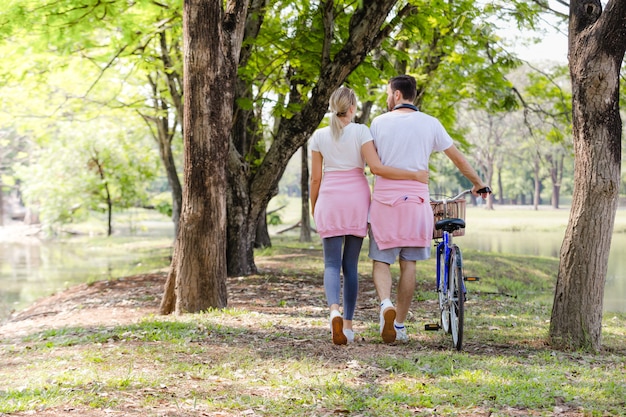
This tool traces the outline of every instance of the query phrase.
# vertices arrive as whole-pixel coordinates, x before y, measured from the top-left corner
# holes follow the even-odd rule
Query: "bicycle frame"
[[[444,231],[443,233],[442,240],[437,244],[437,248],[436,252],[437,256],[437,261],[436,288],[440,288],[441,278],[441,258],[438,256],[441,251],[445,250],[444,260],[445,260],[443,279],[443,288],[449,288],[448,280],[450,275],[450,266],[449,261],[453,246],[453,238],[451,233]],[[466,288],[463,282],[462,289],[463,294],[466,294]]]
[[[437,271],[436,282],[437,288],[440,288],[441,278],[441,259],[438,255],[445,249],[445,265],[443,277],[444,281],[444,288],[448,288],[448,278],[450,275],[449,267],[450,268],[449,262],[453,246],[453,233],[443,229],[441,241],[437,245]],[[452,198],[440,200],[444,205],[444,213],[447,209],[447,202],[456,200],[471,192],[471,190],[466,190]],[[466,294],[466,288],[463,282],[462,288],[463,294]]]

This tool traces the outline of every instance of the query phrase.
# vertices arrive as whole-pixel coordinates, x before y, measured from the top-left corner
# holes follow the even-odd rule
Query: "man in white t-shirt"
[[[380,301],[380,333],[384,343],[405,342],[409,339],[404,325],[415,290],[416,261],[429,259],[433,225],[433,214],[430,206],[428,186],[419,182],[387,179],[377,176],[373,192],[370,213],[370,241],[369,256],[373,261],[373,278]],[[370,127],[379,156],[383,165],[410,170],[427,170],[431,152],[443,151],[457,167],[473,184],[472,192],[477,195],[487,196],[485,184],[454,144],[452,139],[437,119],[421,112],[412,104],[417,92],[415,79],[407,75],[400,75],[391,79],[387,87],[387,104],[390,111],[375,118]],[[390,266],[399,258],[401,273],[397,289],[397,308],[391,301],[392,281]]]

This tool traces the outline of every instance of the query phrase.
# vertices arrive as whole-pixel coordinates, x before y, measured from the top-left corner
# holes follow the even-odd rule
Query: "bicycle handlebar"
[[[437,203],[437,202],[452,201],[459,199],[472,191],[471,189],[468,189],[463,191],[456,196],[451,198],[446,198],[437,200],[437,199],[430,198],[430,201]],[[489,194],[492,192],[490,188],[491,187],[485,187],[478,190],[477,189],[477,194],[482,194],[486,193]]]

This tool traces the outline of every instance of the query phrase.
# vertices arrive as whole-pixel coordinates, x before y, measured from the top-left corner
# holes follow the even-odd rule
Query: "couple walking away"
[[[358,261],[363,241],[369,230],[369,256],[373,261],[373,279],[380,302],[380,333],[384,343],[407,342],[408,336],[404,325],[415,290],[416,261],[429,259],[433,227],[433,215],[429,200],[428,181],[428,164],[431,153],[442,150],[472,183],[474,192],[486,186],[437,119],[421,112],[412,104],[417,94],[415,79],[407,74],[391,78],[387,87],[387,105],[389,111],[373,119],[370,127],[352,122],[357,106],[356,96],[352,89],[341,87],[332,94],[329,101],[331,114],[329,126],[317,130],[310,139],[312,158],[310,193],[312,210],[317,229],[322,239],[324,262],[324,287],[330,312],[330,324],[333,343],[341,345],[354,342],[353,319],[358,293]],[[401,272],[397,287],[396,306],[391,302],[392,282],[390,265],[399,260]],[[364,172],[366,162],[376,179],[372,194]],[[343,316],[340,311],[342,286],[341,273],[343,271]]]

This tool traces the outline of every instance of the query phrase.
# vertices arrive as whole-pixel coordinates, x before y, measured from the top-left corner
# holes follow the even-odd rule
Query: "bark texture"
[[[183,119],[184,163],[184,189],[179,231],[174,248],[174,254],[161,305],[161,314],[196,312],[212,307],[221,308],[227,306],[226,275],[226,171],[234,95],[234,85],[243,35],[243,26],[248,0],[233,0],[225,3],[207,0],[185,0],[183,13],[184,63],[184,115]]]
[[[570,2],[569,45],[569,62],[573,93],[573,134],[575,153],[575,171],[573,201],[568,225],[560,254],[560,262],[550,326],[550,339],[553,346],[563,348],[597,350],[601,348],[601,326],[603,306],[603,298],[611,239],[618,200],[621,164],[621,136],[622,124],[619,112],[619,75],[626,45],[626,2],[610,0],[603,12],[600,0],[586,1],[575,0]]]

